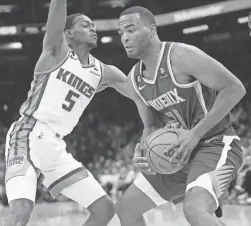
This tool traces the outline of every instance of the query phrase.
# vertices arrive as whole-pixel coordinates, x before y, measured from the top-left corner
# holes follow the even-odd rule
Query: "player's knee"
[[[92,217],[96,219],[99,219],[104,222],[108,222],[112,219],[115,214],[115,206],[112,200],[106,195],[97,200],[92,204],[88,207],[88,209]]]
[[[183,211],[185,216],[187,220],[192,219],[193,219],[198,216],[201,212],[205,211],[202,207],[198,205],[198,203],[194,200],[190,198],[186,198],[183,205]]]
[[[33,201],[26,199],[16,199],[18,200],[14,200],[9,203],[10,211],[10,215],[9,217],[11,222],[13,222],[9,225],[18,225],[22,226],[26,225],[30,218],[34,205]]]
[[[183,211],[186,218],[189,222],[189,219],[195,219],[199,217],[204,214],[208,214],[212,215],[215,210],[216,206],[214,198],[204,189],[199,187],[195,187],[188,191],[186,195],[183,206]]]

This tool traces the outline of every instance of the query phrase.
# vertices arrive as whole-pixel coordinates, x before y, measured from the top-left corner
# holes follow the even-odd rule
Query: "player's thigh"
[[[30,157],[34,165],[40,170],[44,177],[43,184],[49,191],[54,198],[65,188],[70,186],[78,181],[88,177],[88,173],[86,168],[79,162],[74,159],[71,154],[66,152],[66,144],[64,140],[57,137],[56,134],[47,127],[46,124],[36,121],[35,125],[29,135],[30,145]]]
[[[191,161],[191,165],[188,177],[187,184],[187,192],[186,196],[192,196],[195,204],[195,199],[203,201],[205,205],[212,203],[212,208],[217,208],[219,205],[219,200],[221,200],[230,185],[231,181],[236,177],[237,172],[240,167],[242,163],[242,153],[239,142],[239,138],[235,136],[220,136],[209,143],[205,143],[200,145],[197,152]],[[211,201],[210,203],[206,197],[210,197]],[[201,189],[196,189],[197,186]],[[198,194],[196,197],[196,192]],[[199,190],[199,192],[195,191]],[[205,197],[203,200],[203,196]]]
[[[190,166],[190,164],[188,164],[185,166],[179,171],[173,174],[168,174],[164,175],[160,174],[152,175],[143,175],[139,177],[135,180],[134,184],[140,189],[154,202],[159,206],[163,202],[160,200],[172,201],[180,199],[180,197],[184,196],[186,188],[186,185],[188,173]]]
[[[86,170],[86,177],[64,188],[60,193],[81,205],[82,206],[88,209],[90,207],[93,209],[97,209],[100,207],[105,205],[110,206],[111,199],[109,198],[104,190],[98,182],[88,170]]]
[[[155,175],[147,175],[139,173],[133,183],[126,191],[122,197],[117,204],[117,207],[119,214],[136,216],[141,215],[149,210],[162,205],[170,201],[175,201],[181,197],[185,193],[186,177],[186,173],[180,172],[182,173],[178,173],[171,175],[163,175],[159,174]]]

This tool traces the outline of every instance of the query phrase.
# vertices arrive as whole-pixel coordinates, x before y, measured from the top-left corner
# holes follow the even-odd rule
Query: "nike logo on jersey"
[[[178,92],[176,88],[174,88],[174,89],[164,94],[153,100],[149,101],[148,100],[148,104],[152,106],[155,109],[159,111],[170,106],[186,101],[186,99],[184,99],[178,95]]]
[[[58,73],[56,78],[61,81],[62,81],[67,84],[76,89],[81,93],[88,98],[91,98],[94,93],[95,93],[95,89],[90,85],[88,84],[80,78],[68,71],[61,68],[60,69]]]
[[[139,86],[138,89],[141,90],[145,88],[147,86],[145,85],[141,86]]]

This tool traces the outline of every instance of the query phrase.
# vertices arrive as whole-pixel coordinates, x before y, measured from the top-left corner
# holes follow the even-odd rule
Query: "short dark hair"
[[[75,13],[77,14],[72,14],[68,16],[67,17],[66,21],[65,30],[70,29],[74,26],[74,21],[76,17],[84,15],[83,13]]]
[[[124,16],[125,15],[131,14],[135,14],[135,13],[140,15],[141,18],[147,22],[147,24],[152,25],[152,24],[156,25],[156,22],[154,16],[152,12],[146,8],[139,6],[135,6],[131,7],[123,11],[120,15],[120,17]]]

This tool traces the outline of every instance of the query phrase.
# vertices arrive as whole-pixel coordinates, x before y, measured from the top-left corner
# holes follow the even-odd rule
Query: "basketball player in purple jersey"
[[[38,178],[41,173],[44,177],[43,183],[54,197],[61,193],[87,209],[91,213],[84,226],[106,226],[114,215],[115,209],[113,202],[88,170],[66,152],[66,146],[63,137],[71,132],[78,122],[81,115],[92,99],[96,91],[111,86],[119,90],[126,81],[126,76],[116,67],[103,64],[88,52],[97,45],[97,36],[94,23],[86,16],[82,14],[75,14],[67,17],[67,0],[52,0],[50,5],[45,37],[43,43],[43,50],[35,68],[34,77],[28,97],[20,110],[21,118],[13,123],[7,135],[5,157],[6,155],[6,191],[10,209],[10,213],[7,220],[7,226],[26,226],[34,206]]]
[[[158,127],[155,122],[160,121],[163,126],[173,121],[179,122],[183,129],[175,129],[179,134],[179,139],[172,147],[179,147],[173,156],[181,155],[180,164],[184,164],[189,159],[188,163],[177,173],[170,175],[162,175],[149,171],[146,160],[142,155],[141,145],[136,145],[134,163],[142,172],[124,194],[117,204],[117,213],[123,226],[145,226],[144,213],[169,201],[176,203],[185,196],[183,211],[188,222],[193,226],[224,226],[213,214],[221,215],[219,203],[232,180],[235,176],[242,162],[242,153],[239,143],[239,139],[231,125],[229,112],[242,98],[245,94],[245,89],[242,83],[227,69],[221,64],[196,47],[180,43],[161,41],[157,34],[154,16],[149,10],[141,7],[132,7],[121,13],[119,21],[119,33],[128,57],[141,60],[132,68],[127,80],[128,90],[136,104],[144,125],[141,144],[152,131]]]

